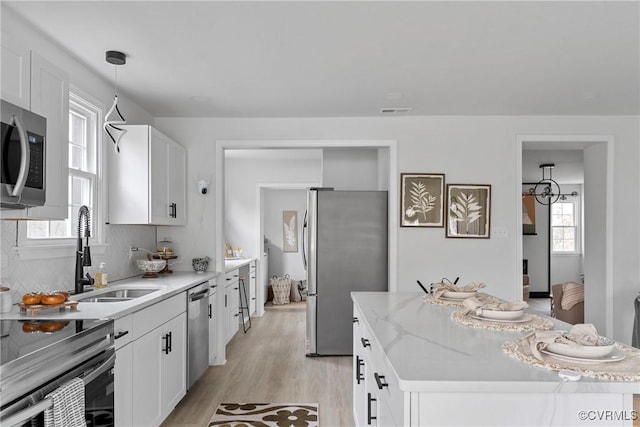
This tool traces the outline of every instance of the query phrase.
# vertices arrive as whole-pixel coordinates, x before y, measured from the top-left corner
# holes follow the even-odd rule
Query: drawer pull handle
[[[130,332],[128,331],[123,331],[119,332],[116,336],[115,334],[114,339],[116,339],[116,340],[128,334]]]
[[[359,319],[357,317],[353,317],[353,321],[354,325],[355,323],[359,324]]]
[[[389,385],[386,381],[386,380],[385,376],[381,375],[377,374],[379,373],[374,373],[374,376],[378,387],[381,391],[384,387],[388,387]]]
[[[371,347],[370,341],[368,339],[362,338],[361,339],[361,340],[363,347]]]
[[[367,421],[368,425],[371,425],[373,420],[377,420],[377,417],[373,416],[372,413],[372,402],[376,402],[376,399],[372,397],[371,393],[367,393]]]
[[[163,350],[165,354],[169,354],[170,350],[169,338],[169,334],[165,334],[162,338],[164,340],[165,344],[165,346]]]
[[[364,379],[364,375],[362,372],[361,368],[364,367],[364,360],[362,359],[358,356],[356,356],[356,376],[357,384],[360,384]]]

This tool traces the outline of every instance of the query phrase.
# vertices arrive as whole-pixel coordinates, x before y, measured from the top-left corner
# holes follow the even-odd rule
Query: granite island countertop
[[[562,382],[557,372],[529,365],[508,356],[501,349],[503,343],[526,335],[526,332],[505,332],[473,328],[456,323],[449,317],[456,308],[424,303],[421,293],[352,292],[352,300],[363,318],[363,322],[373,333],[372,339],[383,349],[387,364],[392,368],[398,379],[400,390],[407,392],[451,392],[540,393],[640,393],[640,384],[636,382],[603,381],[584,377],[578,382]],[[571,326],[553,318],[554,329],[566,330]]]

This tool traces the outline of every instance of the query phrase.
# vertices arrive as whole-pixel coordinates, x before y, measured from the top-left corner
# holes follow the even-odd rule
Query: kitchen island
[[[505,354],[501,348],[504,343],[525,336],[527,332],[507,332],[473,328],[456,323],[450,317],[455,308],[425,303],[420,293],[353,292],[354,309],[354,418],[358,426],[538,426],[542,425],[561,426],[633,426],[637,414],[633,407],[634,394],[640,394],[640,383],[598,380],[586,377],[574,382],[563,381],[556,372],[524,363]],[[567,329],[570,325],[554,320],[554,329]]]

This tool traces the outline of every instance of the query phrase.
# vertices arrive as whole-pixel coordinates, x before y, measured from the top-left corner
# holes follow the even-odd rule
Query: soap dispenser
[[[103,288],[107,286],[108,282],[108,275],[106,271],[106,263],[102,261],[99,265],[99,269],[95,275],[95,287],[98,288]]]

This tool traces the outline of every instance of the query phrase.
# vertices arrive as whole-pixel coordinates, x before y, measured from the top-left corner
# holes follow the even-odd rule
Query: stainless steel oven
[[[47,394],[74,378],[82,378],[85,389],[85,418],[88,426],[114,426],[114,373],[115,351],[113,343],[113,320],[75,320],[71,321],[49,320],[28,321],[10,320],[1,320],[2,336],[0,340],[2,365],[0,367],[0,425],[8,427],[13,426],[44,426],[43,411],[51,405],[51,400],[47,398]]]
[[[0,208],[23,208],[29,206],[43,206],[46,198],[46,122],[45,118],[6,101],[1,101],[0,109],[1,123],[0,180],[2,185],[0,189]]]

